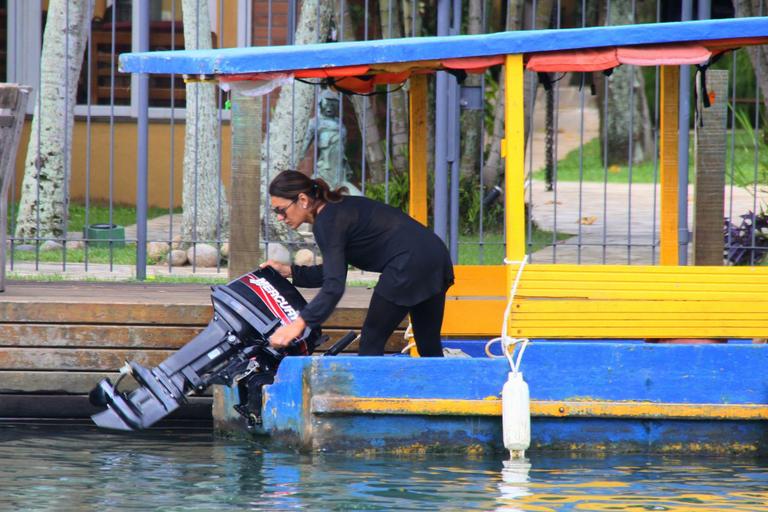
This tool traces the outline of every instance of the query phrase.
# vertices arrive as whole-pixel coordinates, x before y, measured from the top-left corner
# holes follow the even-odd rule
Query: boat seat
[[[511,312],[508,336],[531,338],[624,339],[631,338],[661,339],[674,338],[768,338],[768,267],[756,267],[530,264],[524,267]],[[506,268],[502,266],[456,266],[456,284],[449,291],[442,333],[447,336],[499,336],[506,303]]]

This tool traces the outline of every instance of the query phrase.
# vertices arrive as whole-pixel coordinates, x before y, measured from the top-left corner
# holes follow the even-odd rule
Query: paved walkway
[[[659,241],[659,187],[652,184],[616,184],[560,182],[554,191],[547,192],[543,182],[533,182],[533,199],[532,218],[541,229],[574,235],[569,239],[535,253],[531,259],[536,262],[634,264],[657,264],[659,255],[657,246]],[[725,210],[737,216],[754,208],[754,197],[743,189],[734,188],[732,202],[730,188],[724,192]],[[692,209],[693,187],[689,187],[688,223],[692,225]]]

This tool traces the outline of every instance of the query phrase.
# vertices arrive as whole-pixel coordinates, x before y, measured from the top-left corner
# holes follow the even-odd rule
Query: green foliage
[[[734,130],[736,139],[734,143],[736,153],[732,170],[732,179],[734,183],[752,193],[754,192],[754,185],[763,186],[768,185],[768,147],[759,137],[752,125],[752,119],[747,111],[739,108],[733,110],[735,121],[741,130]]]
[[[486,134],[492,135],[493,131],[493,125],[497,107],[496,102],[496,96],[499,90],[499,81],[489,69],[485,72],[484,117],[484,127]]]
[[[374,183],[366,185],[365,193],[366,197],[385,203],[398,208],[405,212],[408,212],[409,200],[409,192],[410,188],[409,181],[409,176],[406,172],[401,174],[395,173],[390,173],[390,178],[388,183]]]
[[[460,231],[461,235],[469,235],[477,233],[480,227],[480,212],[484,193],[480,188],[476,178],[468,176],[460,179],[459,193]],[[483,209],[483,230],[493,232],[501,232],[504,224],[504,210],[503,205],[497,201]]]

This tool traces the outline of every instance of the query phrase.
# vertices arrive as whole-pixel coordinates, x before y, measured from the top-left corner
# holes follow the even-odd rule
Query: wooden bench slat
[[[767,275],[768,267],[726,266],[675,266],[653,265],[603,265],[599,264],[589,265],[565,264],[529,264],[524,267],[523,273],[527,274],[539,272],[549,273],[556,272],[563,272],[567,274],[595,274],[599,275],[614,274],[627,274],[634,275],[640,273],[646,273],[660,275],[721,275]],[[516,271],[517,265],[511,265]]]
[[[53,395],[58,394],[88,394],[97,384],[101,379],[108,378],[114,383],[118,376],[118,372],[74,372],[52,371],[0,371],[0,394],[9,394],[28,393]],[[133,389],[137,386],[133,379],[127,378],[121,382],[119,389],[124,392]],[[209,389],[202,396],[211,396],[213,392]]]
[[[740,301],[717,302],[711,301],[697,301],[623,300],[541,300],[517,298],[514,302],[512,310],[512,316],[530,312],[552,314],[557,315],[571,313],[591,314],[596,313],[663,313],[688,314],[696,312],[715,314],[726,313],[730,314],[749,313],[759,314],[767,310],[764,302],[748,301],[744,302]]]
[[[133,360],[144,366],[156,366],[175,351],[165,350],[148,350],[94,349],[90,348],[82,349],[13,348],[0,348],[0,370],[48,370],[79,371],[115,371],[124,365],[124,361]]]
[[[553,282],[562,283],[570,286],[581,282],[586,283],[609,283],[616,282],[631,283],[644,282],[648,280],[661,284],[674,283],[709,283],[730,284],[734,283],[764,285],[768,284],[768,274],[730,274],[726,272],[709,274],[667,273],[656,273],[639,271],[635,273],[619,273],[607,272],[602,274],[593,272],[587,273],[568,273],[563,271],[551,272],[523,272],[523,280],[527,282]]]
[[[536,338],[593,339],[634,339],[657,338],[687,338],[691,339],[706,338],[763,338],[766,334],[765,326],[742,327],[732,328],[698,326],[694,328],[672,327],[659,327],[639,326],[628,324],[622,327],[613,327],[593,326],[581,328],[569,327],[561,327],[550,323],[528,328],[516,328],[513,324],[508,331],[508,335],[513,337]]]
[[[87,418],[100,410],[90,404],[87,395],[36,395],[10,394],[8,395],[0,395],[0,418],[31,418],[40,417],[41,411],[45,411],[45,417],[61,419],[68,418]],[[188,419],[203,420],[211,420],[212,399],[208,397],[191,397],[188,404],[176,410],[153,428],[160,428],[170,420]]]
[[[549,289],[541,289],[531,290],[522,287],[518,290],[517,297],[535,299],[539,298],[570,299],[621,300],[689,301],[756,301],[761,302],[766,300],[767,289],[763,291],[742,291],[738,289],[713,291],[709,293],[705,290],[681,290],[669,289],[662,286],[652,289],[636,289],[616,287],[597,288],[589,290]]]
[[[582,290],[594,290],[598,288],[644,290],[667,287],[704,291],[727,291],[736,289],[746,292],[764,292],[768,286],[768,267],[689,267],[600,265],[530,264],[524,268],[518,294],[547,294],[537,290],[569,290],[574,294]],[[505,296],[507,292],[506,273],[507,269],[503,266],[455,266],[456,282],[448,292],[448,296]]]

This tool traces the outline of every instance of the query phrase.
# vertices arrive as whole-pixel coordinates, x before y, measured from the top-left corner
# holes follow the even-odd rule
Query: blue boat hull
[[[531,449],[627,452],[765,453],[768,443],[768,382],[764,370],[768,361],[768,346],[751,344],[684,345],[596,342],[534,342],[525,352],[521,370],[531,390]],[[338,451],[408,453],[431,452],[486,452],[503,451],[500,394],[510,367],[505,359],[477,358],[424,359],[405,357],[294,357],[283,360],[274,384],[265,388],[262,429],[278,446],[305,451]],[[233,432],[240,424],[230,406],[236,402],[235,389],[219,390],[214,414],[218,431]]]

